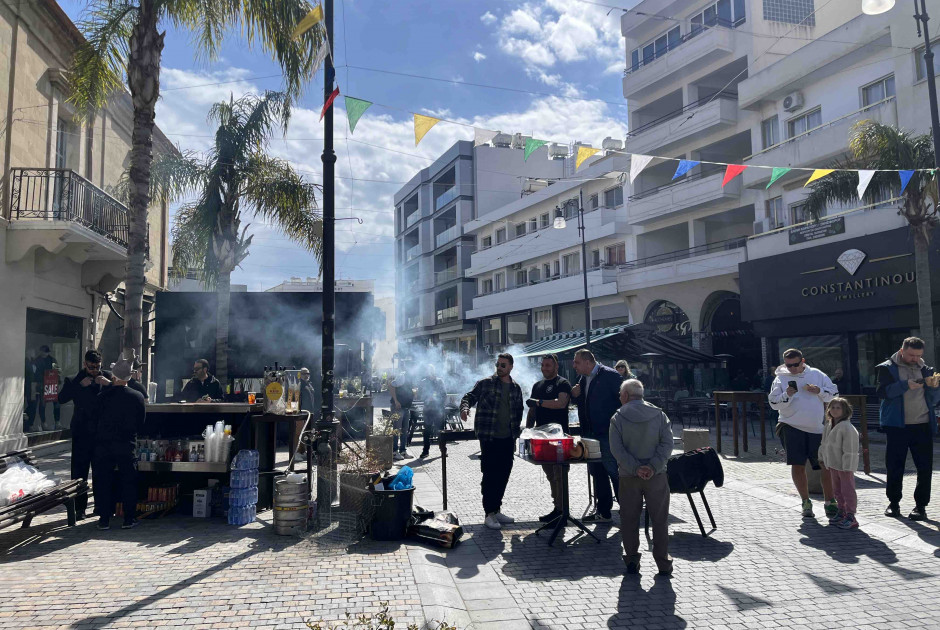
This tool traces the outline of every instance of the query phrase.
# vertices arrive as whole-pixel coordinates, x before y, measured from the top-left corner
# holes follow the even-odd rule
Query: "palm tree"
[[[835,169],[867,169],[876,170],[863,199],[864,203],[871,204],[896,196],[900,189],[897,169],[917,169],[904,191],[899,212],[909,224],[913,237],[920,334],[925,342],[927,355],[932,358],[936,350],[931,285],[931,274],[928,245],[931,231],[938,223],[938,192],[936,178],[927,170],[935,167],[932,139],[929,135],[918,135],[870,120],[861,120],[852,127],[849,140],[850,155],[847,160],[833,165]],[[837,170],[826,177],[811,184],[812,190],[805,201],[805,211],[817,221],[829,203],[855,203],[858,198],[858,177],[853,171]]]
[[[220,381],[227,382],[227,370],[231,273],[248,254],[253,236],[247,234],[248,224],[242,225],[242,212],[276,226],[288,237],[313,253],[320,262],[322,241],[322,220],[317,212],[316,185],[304,181],[286,161],[270,156],[266,151],[267,140],[278,127],[286,129],[290,108],[287,93],[270,91],[261,96],[250,95],[217,103],[209,110],[208,121],[218,125],[213,147],[204,158],[192,153],[160,156],[153,162],[153,194],[174,198],[193,193],[196,199],[177,209],[173,230],[172,254],[174,267],[181,271],[196,270],[205,284],[215,289],[218,295],[215,370]]]
[[[304,0],[90,0],[80,27],[87,38],[73,56],[70,72],[70,99],[81,118],[90,118],[114,93],[125,85],[130,91],[134,113],[130,158],[128,199],[129,215],[128,261],[126,270],[123,348],[125,353],[136,352],[140,357],[142,337],[142,305],[144,278],[147,210],[151,200],[149,182],[153,158],[152,142],[156,103],[160,95],[160,71],[166,24],[191,32],[195,56],[210,59],[215,58],[225,37],[237,29],[250,47],[258,45],[274,57],[284,72],[285,89],[291,100],[299,96],[306,81],[313,77],[322,58],[317,54],[322,43],[319,29],[311,29],[295,40],[291,32],[312,7]]]

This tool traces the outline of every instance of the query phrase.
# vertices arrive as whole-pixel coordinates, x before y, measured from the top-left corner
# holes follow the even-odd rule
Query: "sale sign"
[[[58,400],[59,386],[59,375],[57,371],[51,369],[46,371],[45,369],[43,381],[43,402],[54,402]]]

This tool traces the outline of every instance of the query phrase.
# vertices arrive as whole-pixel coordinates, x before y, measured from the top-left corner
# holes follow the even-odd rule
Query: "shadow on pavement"
[[[850,593],[861,589],[852,586],[810,573],[804,571],[804,575],[813,582],[826,594],[837,595]]]
[[[897,554],[884,542],[869,535],[860,529],[844,530],[831,526],[825,526],[814,520],[804,520],[798,531],[805,537],[800,539],[801,544],[823,551],[834,560],[847,564],[853,564],[858,563],[861,556],[867,556],[880,563],[889,566],[898,562]]]
[[[630,575],[622,579],[618,597],[618,612],[609,618],[607,627],[612,628],[643,627],[647,621],[661,628],[686,628],[688,624],[684,619],[675,615],[676,594],[669,577],[656,576],[653,585],[648,591],[644,592],[639,575]]]
[[[759,608],[770,607],[774,606],[773,602],[732,588],[719,585],[718,587],[721,591],[732,603],[740,611],[750,610]]]
[[[674,557],[693,562],[716,562],[729,556],[735,550],[732,542],[719,540],[713,537],[703,538],[700,533],[684,532],[673,532],[670,537],[669,552]]]

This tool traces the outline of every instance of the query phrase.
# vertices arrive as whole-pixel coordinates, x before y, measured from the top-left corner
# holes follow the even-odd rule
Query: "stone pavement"
[[[725,437],[725,487],[706,491],[719,527],[709,538],[701,538],[685,497],[672,496],[670,550],[676,561],[672,580],[655,577],[651,558],[645,554],[640,576],[624,576],[618,525],[596,527],[603,543],[582,538],[567,546],[547,547],[547,537],[534,535],[538,515],[550,509],[549,489],[539,466],[516,461],[503,509],[518,521],[498,532],[484,528],[480,505],[478,449],[474,441],[450,446],[448,464],[450,509],[459,515],[467,533],[459,548],[447,552],[417,543],[378,543],[367,538],[339,550],[311,539],[273,536],[268,513],[257,522],[240,528],[180,516],[143,524],[135,530],[98,532],[90,520],[66,529],[61,511],[39,519],[31,530],[0,530],[0,628],[243,627],[304,628],[304,620],[342,620],[346,613],[374,612],[387,600],[398,625],[447,618],[462,628],[713,628],[936,628],[940,623],[940,561],[938,522],[923,524],[883,518],[883,445],[872,444],[873,476],[858,473],[861,530],[843,531],[827,525],[817,500],[818,519],[803,521],[787,469],[771,445],[765,458],[752,438],[751,452],[734,459]],[[414,461],[417,502],[431,508],[441,507],[441,460],[436,448],[431,459]],[[574,467],[570,476],[573,513],[584,510],[587,484],[583,468]],[[68,457],[52,457],[45,465],[60,473],[67,471]],[[913,478],[904,483],[909,498]]]

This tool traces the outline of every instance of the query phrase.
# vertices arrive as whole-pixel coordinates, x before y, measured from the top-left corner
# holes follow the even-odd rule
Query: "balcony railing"
[[[436,285],[445,283],[457,279],[460,275],[458,268],[455,267],[436,272],[435,271],[434,279]]]
[[[632,201],[642,199],[659,193],[663,191],[690,181],[696,180],[711,176],[724,170],[721,166],[710,164],[702,164],[695,168],[701,169],[697,172],[694,172],[677,179],[653,188],[641,191],[634,194],[628,198]]]
[[[435,203],[435,211],[439,210],[451,201],[459,196],[459,191],[457,186],[455,185],[436,198]]]
[[[406,261],[410,261],[420,255],[421,251],[421,247],[420,243],[406,250]]]
[[[459,319],[459,309],[457,306],[453,306],[442,309],[436,311],[436,323],[441,324],[453,321]]]
[[[745,247],[748,237],[740,237],[734,239],[730,239],[698,246],[692,248],[665,253],[632,261],[619,265],[619,270],[630,270],[683,260],[694,257],[716,252],[732,250]]]
[[[576,276],[581,276],[581,269],[577,269],[551,275],[545,278],[535,279],[531,279],[523,284],[517,284],[487,291],[479,291],[474,297],[480,297],[510,291],[521,288],[555,281]],[[619,267],[616,265],[603,264],[599,265],[593,265],[588,268],[588,273],[605,270],[614,270]]]
[[[628,137],[633,137],[638,135],[643,132],[656,127],[666,122],[718,99],[731,100],[738,100],[738,95],[736,92],[722,91],[704,98],[700,99],[681,108],[670,112],[654,120],[639,126],[633,129],[628,132]]]
[[[406,229],[412,226],[418,222],[421,218],[421,214],[420,210],[416,210],[411,214],[406,217],[405,222],[405,227]]]
[[[125,206],[86,179],[67,169],[29,168],[12,168],[11,173],[12,180],[11,199],[11,215],[13,219],[35,219],[69,221],[83,226],[126,248],[129,237],[128,211]]]
[[[673,42],[667,43],[666,47],[647,57],[640,58],[637,63],[631,63],[631,66],[625,69],[624,76],[628,75],[639,70],[697,36],[702,34],[715,27],[734,29],[746,22],[746,16],[733,21],[722,19],[715,19],[714,22],[695,29],[683,35]]]
[[[460,234],[460,225],[455,225],[436,235],[435,240],[435,246],[440,247],[449,242],[457,238]]]

